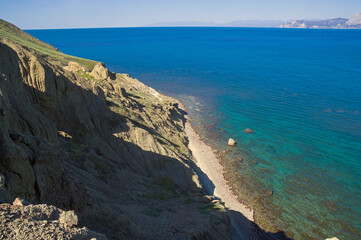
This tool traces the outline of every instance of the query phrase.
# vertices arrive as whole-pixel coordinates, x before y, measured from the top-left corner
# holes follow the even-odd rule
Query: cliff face
[[[63,54],[36,39],[31,38],[15,27],[3,21],[0,24],[0,172],[5,180],[4,186],[0,186],[0,201],[11,202],[16,196],[34,203],[44,203],[67,209],[74,209],[79,216],[79,224],[88,226],[112,239],[170,239],[210,239],[228,239],[228,220],[223,205],[209,196],[204,196],[187,146],[188,141],[184,131],[185,120],[183,111],[175,100],[161,94],[125,74],[116,74],[108,71],[103,64],[73,57]]]

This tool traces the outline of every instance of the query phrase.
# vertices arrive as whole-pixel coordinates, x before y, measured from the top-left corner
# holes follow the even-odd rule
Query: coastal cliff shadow
[[[231,210],[227,210],[230,217],[231,225],[231,235],[230,239],[235,240],[294,240],[290,237],[283,231],[279,231],[275,233],[269,232],[263,229],[257,224],[247,219],[244,215],[237,211]]]
[[[215,189],[215,185],[213,183],[205,173],[198,167],[196,163],[191,160],[190,160],[187,162],[192,169],[196,172],[198,176],[203,189],[204,189],[205,194],[213,196],[214,194]],[[216,199],[220,200],[217,196]]]
[[[188,159],[187,163],[197,174],[198,176],[204,192],[209,195],[214,196],[215,186],[213,183],[209,178],[198,166],[193,160],[189,159]],[[174,111],[172,112],[171,116],[171,120],[179,122],[180,120],[182,123],[183,129],[185,128],[186,124],[189,120],[186,116],[188,115],[187,111],[185,111],[181,106],[180,108],[178,103],[173,104],[173,105],[178,111],[178,113]],[[215,198],[219,200],[218,196]]]

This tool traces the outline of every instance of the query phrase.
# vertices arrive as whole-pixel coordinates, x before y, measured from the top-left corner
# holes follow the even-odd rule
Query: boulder
[[[71,211],[65,211],[61,213],[59,219],[60,223],[62,223],[69,227],[76,226],[78,225],[78,218],[74,211],[73,210]]]
[[[228,141],[228,145],[231,146],[235,146],[236,145],[236,141],[234,139],[230,138]]]
[[[18,198],[16,198],[13,202],[13,206],[17,206],[21,207],[30,205],[30,203],[22,199]]]
[[[106,79],[111,76],[110,75],[109,70],[105,67],[104,63],[100,63],[99,61],[94,67],[90,75],[97,79]]]
[[[64,67],[65,70],[75,73],[76,72],[81,71],[85,72],[86,70],[84,66],[76,62],[70,61],[68,65],[69,66]]]

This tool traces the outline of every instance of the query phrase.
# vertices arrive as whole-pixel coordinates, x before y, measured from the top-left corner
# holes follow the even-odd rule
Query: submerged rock
[[[228,140],[228,145],[231,146],[235,146],[236,144],[235,140],[231,138]]]
[[[243,130],[244,132],[248,134],[252,134],[255,133],[254,130],[250,129],[251,128],[247,128]]]
[[[267,190],[266,193],[268,196],[273,196],[273,190],[271,189],[269,190]]]

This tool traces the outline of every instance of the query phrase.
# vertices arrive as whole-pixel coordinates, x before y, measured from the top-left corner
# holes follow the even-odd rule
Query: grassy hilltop
[[[65,54],[61,52],[56,48],[48,44],[43,42],[27,33],[23,31],[14,25],[1,19],[0,20],[0,37],[14,42],[28,48],[36,51],[40,53],[46,57],[51,61],[56,64],[68,65],[69,61],[73,61],[79,63],[83,65],[89,69],[93,69],[96,63],[95,61],[90,60],[72,56]]]

